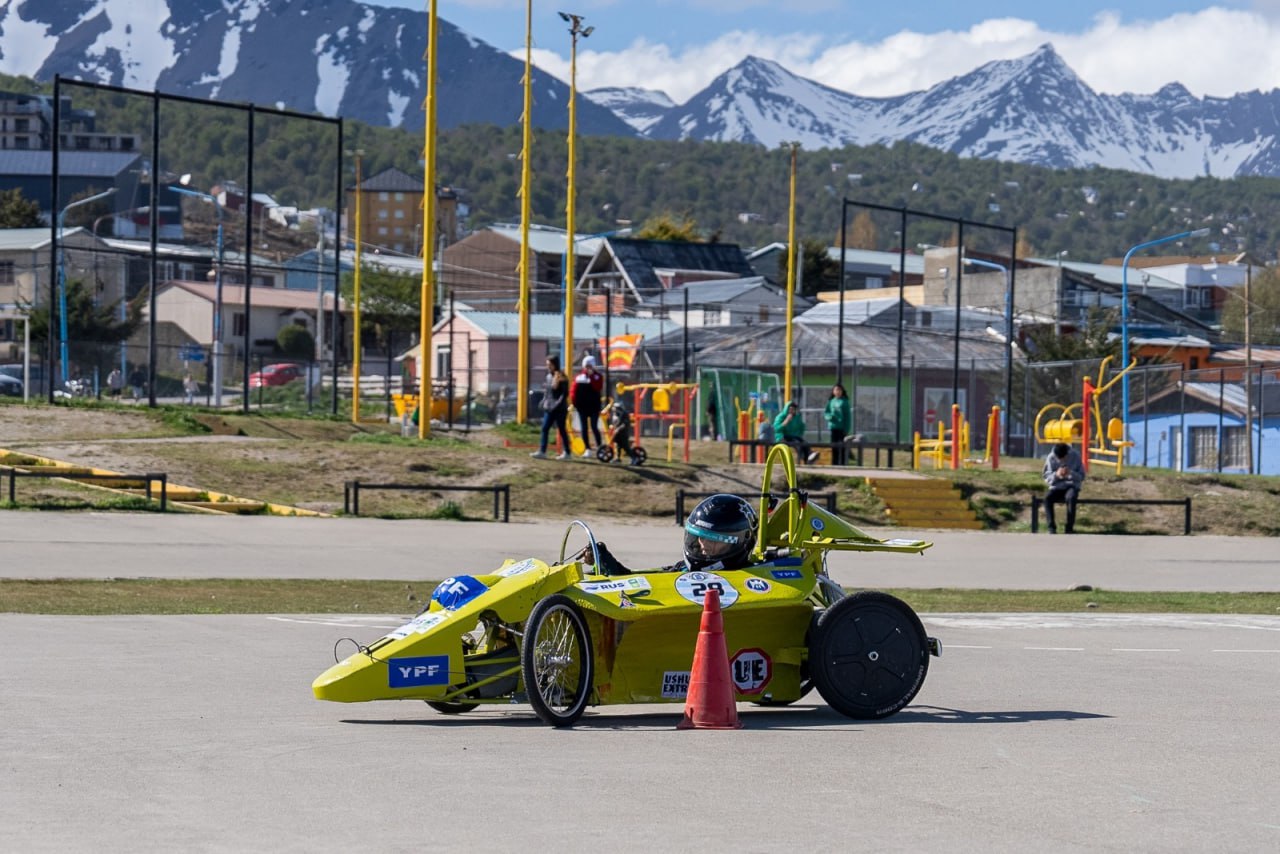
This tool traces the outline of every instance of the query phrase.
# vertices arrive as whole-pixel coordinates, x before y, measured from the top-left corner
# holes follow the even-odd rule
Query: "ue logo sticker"
[[[682,574],[675,581],[676,592],[684,598],[700,606],[704,605],[704,601],[707,591],[713,589],[718,592],[720,607],[724,609],[730,607],[738,598],[738,591],[723,577],[714,573],[695,571]]]
[[[757,577],[751,577],[744,582],[748,590],[757,593],[767,593],[771,588],[769,582]]]
[[[738,693],[748,695],[759,694],[770,681],[772,674],[772,663],[770,657],[762,650],[755,647],[738,651],[731,660],[731,673]]]

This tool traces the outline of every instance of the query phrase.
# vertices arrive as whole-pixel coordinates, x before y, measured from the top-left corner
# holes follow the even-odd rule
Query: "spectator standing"
[[[558,357],[549,355],[546,360],[547,371],[541,405],[543,416],[539,450],[530,455],[536,459],[546,458],[550,430],[554,426],[558,431],[562,444],[562,452],[556,456],[558,460],[568,459],[571,446],[566,427],[568,409],[569,379],[561,369]]]
[[[845,465],[847,461],[847,447],[843,444],[851,428],[851,412],[849,400],[841,383],[836,383],[832,389],[831,395],[824,410],[824,415],[830,434],[830,439],[833,444],[832,461],[834,465]]]
[[[131,389],[133,400],[138,401],[142,398],[145,390],[146,376],[140,367],[135,367],[129,374],[128,382]]]
[[[183,386],[186,402],[189,405],[194,405],[195,401],[195,397],[199,392],[199,384],[189,372],[184,375]]]
[[[594,435],[596,446],[600,447],[602,443],[599,423],[603,397],[604,377],[596,368],[595,358],[591,355],[586,355],[583,359],[581,372],[576,376],[570,388],[570,401],[579,416],[581,436],[585,447],[582,456],[589,457],[593,456],[590,436]]]
[[[107,384],[109,391],[109,397],[114,398],[120,398],[124,383],[123,376],[119,368],[113,368],[107,378]]]
[[[1064,502],[1066,506],[1065,534],[1074,533],[1077,501],[1080,489],[1085,478],[1085,473],[1081,457],[1077,451],[1066,443],[1057,443],[1046,458],[1043,471],[1043,478],[1047,486],[1045,501],[1045,510],[1049,534],[1056,534],[1055,504]]]

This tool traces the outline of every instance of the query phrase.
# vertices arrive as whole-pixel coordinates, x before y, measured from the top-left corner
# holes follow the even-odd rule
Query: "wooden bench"
[[[865,467],[865,451],[870,450],[874,451],[875,458],[874,467],[881,468],[881,451],[887,451],[887,468],[894,468],[894,451],[912,452],[911,444],[876,441],[867,441],[856,436],[839,443],[827,442],[807,442],[812,449],[827,452],[819,458],[830,466],[834,449],[842,447],[851,452],[846,459],[860,467]],[[766,450],[774,444],[757,439],[751,440],[729,439],[728,460],[732,463],[735,459],[735,449],[746,448],[750,451]],[[749,460],[755,460],[757,453],[749,453]]]

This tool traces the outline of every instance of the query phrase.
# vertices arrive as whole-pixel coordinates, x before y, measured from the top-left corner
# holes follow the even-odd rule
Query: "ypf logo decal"
[[[719,602],[722,609],[730,607],[738,599],[738,591],[723,577],[714,573],[696,571],[684,573],[675,580],[675,591],[684,598],[702,607],[708,590],[716,590],[719,595]]]
[[[488,590],[487,586],[473,577],[466,575],[461,575],[448,578],[441,582],[432,594],[432,599],[439,602],[441,606],[449,610],[455,610],[463,606]]]
[[[772,661],[764,651],[757,648],[751,648],[738,651],[731,660],[731,674],[738,692],[745,695],[760,694],[772,678]]]
[[[408,688],[426,686],[449,685],[449,659],[447,655],[395,658],[388,660],[389,688]]]

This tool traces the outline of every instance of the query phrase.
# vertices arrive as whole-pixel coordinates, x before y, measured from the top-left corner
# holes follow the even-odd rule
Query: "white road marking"
[[[1084,651],[1084,648],[1068,647],[1039,647],[1029,646],[1023,648],[1024,650],[1035,651]]]
[[[1117,652],[1136,652],[1141,653],[1145,652],[1160,653],[1174,653],[1182,651],[1176,648],[1114,648],[1110,651]]]
[[[1211,652],[1220,653],[1239,653],[1256,654],[1260,653],[1264,654],[1269,653],[1280,653],[1280,649],[1215,649]]]
[[[330,618],[320,617],[309,617],[301,618],[277,616],[267,616],[268,620],[284,622],[352,628],[381,628],[394,629],[403,623],[395,622],[395,618],[385,616],[369,617],[350,616]]]

